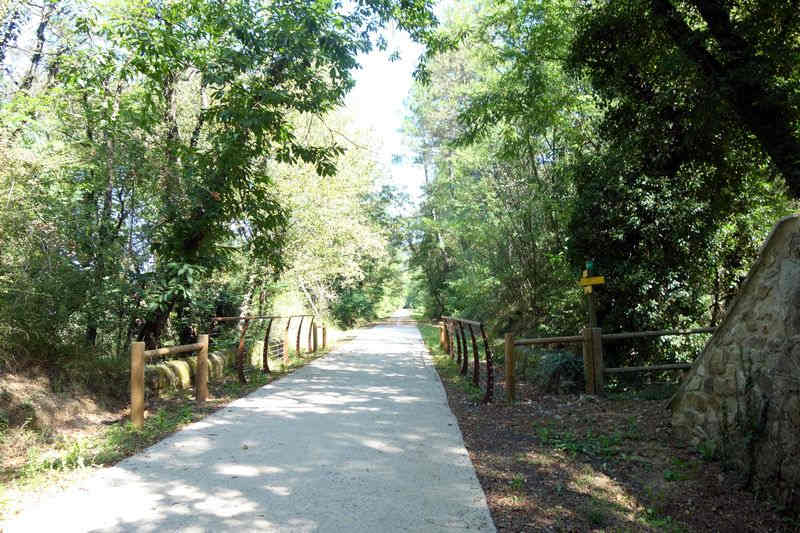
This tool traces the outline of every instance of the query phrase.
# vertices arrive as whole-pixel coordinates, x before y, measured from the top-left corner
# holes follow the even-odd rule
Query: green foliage
[[[383,178],[370,141],[334,112],[352,86],[358,55],[387,44],[377,33],[391,23],[420,40],[437,24],[427,1],[374,0],[347,7],[328,2],[255,3],[245,0],[210,2],[195,0],[97,3],[81,0],[37,5],[14,1],[1,11],[0,61],[6,75],[0,85],[0,330],[0,366],[22,366],[30,361],[57,367],[82,356],[123,358],[132,340],[143,339],[151,346],[168,342],[187,342],[209,326],[211,316],[246,313],[257,303],[266,312],[279,294],[301,294],[309,311],[326,316],[333,301],[363,288],[367,313],[375,313],[398,288],[377,289],[398,277],[397,255],[388,250],[387,203],[370,193]],[[31,46],[13,48],[24,26],[40,27]]]
[[[426,58],[430,83],[413,88],[407,128],[427,177],[426,196],[408,233],[411,257],[428,316],[455,315],[486,320],[495,331],[530,336],[574,334],[586,321],[583,299],[575,283],[588,259],[608,281],[596,291],[598,323],[607,332],[710,326],[718,322],[774,221],[795,208],[786,193],[788,185],[795,197],[800,165],[787,148],[798,144],[798,24],[787,5],[652,1],[579,3],[556,0],[521,2],[466,0],[447,14],[442,33],[453,44]],[[608,366],[692,360],[703,340],[646,339],[609,344],[605,357]],[[744,93],[765,115],[759,119],[742,99]],[[767,116],[775,125],[774,136],[764,125]],[[766,32],[767,19],[782,29]]]
[[[527,480],[520,474],[515,474],[509,482],[509,486],[511,490],[517,492],[521,492],[524,490],[525,484]]]
[[[571,351],[540,351],[535,351],[536,363],[532,373],[532,380],[543,390],[549,392],[563,392],[566,388],[577,391],[584,390],[583,359]]]
[[[569,431],[560,432],[544,424],[537,428],[537,437],[542,444],[574,455],[581,454],[596,458],[604,458],[616,456],[620,453],[623,437],[620,433],[594,435],[591,431],[581,437]]]

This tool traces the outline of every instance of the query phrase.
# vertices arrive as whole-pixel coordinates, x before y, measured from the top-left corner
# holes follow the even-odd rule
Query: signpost
[[[586,265],[578,284],[583,287],[587,300],[589,326],[583,330],[584,341],[583,346],[584,368],[584,374],[586,382],[586,392],[592,394],[601,394],[604,386],[604,378],[601,329],[597,325],[597,320],[595,306],[595,296],[593,290],[593,286],[605,284],[605,278],[601,276],[592,276],[593,261],[587,261]]]
[[[589,327],[597,327],[597,322],[593,290],[593,286],[605,284],[605,278],[602,276],[590,276],[593,265],[593,261],[586,261],[586,270],[583,271],[579,284],[584,288],[584,294],[586,294],[589,319]]]

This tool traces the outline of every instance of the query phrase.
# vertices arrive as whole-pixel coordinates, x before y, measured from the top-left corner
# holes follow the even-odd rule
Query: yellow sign
[[[596,285],[600,285],[605,283],[605,278],[602,276],[595,276],[593,277],[584,277],[580,279],[579,284],[584,287],[589,286]]]

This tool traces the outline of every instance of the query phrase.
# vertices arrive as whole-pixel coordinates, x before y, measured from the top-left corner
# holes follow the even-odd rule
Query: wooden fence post
[[[504,349],[505,353],[505,378],[506,398],[508,403],[513,403],[515,399],[516,385],[515,381],[514,356],[514,345],[512,333],[506,333]]]
[[[298,330],[296,338],[296,357],[300,357],[301,352],[300,349],[300,341],[301,337],[302,325],[304,321],[305,316],[300,316],[300,322],[298,326]]]
[[[583,348],[584,369],[585,387],[586,394],[596,394],[595,368],[593,352],[593,341],[592,328],[587,327],[582,330],[582,335],[584,339],[582,344]]]
[[[322,345],[323,349],[325,349],[327,344],[327,329],[325,325],[323,323],[322,332]]]
[[[602,342],[602,329],[598,327],[592,327],[591,330],[593,367],[594,371],[595,394],[602,394],[604,387],[604,358]]]
[[[131,401],[130,416],[133,426],[138,429],[142,428],[144,420],[144,360],[145,342],[131,342],[131,370],[130,385]]]
[[[248,330],[250,321],[249,319],[245,319],[243,324],[238,347],[236,357],[236,367],[238,378],[240,383],[246,383],[246,377],[244,371],[244,361],[245,339],[246,334]]]
[[[287,322],[285,330],[283,348],[283,363],[284,369],[288,369],[289,365],[289,350],[290,334],[290,330],[291,316],[287,318]]]
[[[452,361],[454,355],[454,347],[457,341],[454,337],[454,333],[451,322],[448,319],[445,323],[446,327],[446,333],[448,340],[448,348],[447,353]]]
[[[440,348],[443,349],[445,348],[445,338],[443,322],[440,321],[438,325],[439,333]]]
[[[473,367],[473,384],[477,387],[479,387],[479,379],[480,371],[479,354],[476,340],[472,324],[469,324],[469,329],[471,337],[471,343],[472,345],[474,362]]]
[[[447,321],[441,321],[442,332],[442,336],[444,341],[443,347],[443,351],[448,354],[450,353],[450,344],[451,344],[449,332],[449,327]]]
[[[195,384],[196,400],[199,405],[205,403],[208,397],[208,361],[209,335],[206,334],[198,336],[198,342],[203,345],[197,356],[195,379]]]
[[[456,361],[458,365],[460,365],[461,359],[461,339],[457,327],[457,323],[454,321],[452,324],[453,333],[456,340]]]
[[[486,358],[486,369],[487,373],[486,386],[486,392],[483,401],[484,403],[488,403],[492,401],[494,384],[492,358],[492,354],[485,331],[483,323],[480,325],[481,335],[483,339]]]
[[[315,326],[313,330],[313,351],[316,352],[318,351],[318,334],[319,326]]]
[[[269,375],[270,373],[268,357],[269,355],[269,337],[274,317],[270,317],[267,329],[266,328],[262,353],[262,373]]]
[[[458,321],[458,324],[462,342],[462,355],[460,375],[464,376],[467,374],[468,364],[468,350],[466,336],[464,330],[463,323]]]
[[[313,348],[313,337],[314,321],[315,317],[312,316],[311,319],[309,326],[307,344],[307,349],[309,353],[311,353],[315,351]]]

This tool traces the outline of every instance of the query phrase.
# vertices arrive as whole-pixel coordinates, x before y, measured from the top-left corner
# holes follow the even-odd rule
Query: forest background
[[[358,129],[341,105],[352,85],[357,56],[387,45],[377,32],[389,23],[420,41],[435,21],[426,2],[375,1],[344,7],[331,2],[171,1],[131,1],[48,0],[5,2],[0,13],[0,62],[4,71],[0,91],[0,371],[44,367],[55,384],[82,377],[89,388],[124,383],[130,342],[143,339],[149,347],[193,342],[198,334],[209,332],[214,316],[312,313],[346,328],[404,304],[404,271],[395,233],[397,205],[402,199],[376,156],[381,141]],[[263,336],[264,322],[257,322],[248,333]]]
[[[446,52],[429,55],[426,83],[417,83],[409,100],[410,116],[406,126],[427,176],[426,198],[410,228],[411,264],[418,269],[418,294],[429,316],[452,315],[486,321],[496,333],[511,332],[527,337],[574,335],[588,322],[586,300],[577,282],[588,265],[607,282],[595,292],[598,324],[606,333],[715,326],[719,322],[775,220],[797,209],[800,162],[800,11],[796,2],[645,0],[578,2],[568,0],[468,1],[455,4],[443,18],[442,31],[452,45]],[[617,342],[605,353],[608,366],[693,360],[704,338]]]
[[[794,210],[800,187],[800,15],[795,2],[638,0],[594,3],[564,0],[458,1],[444,7],[440,26],[429,2],[259,2],[47,0],[43,2],[11,1],[2,6],[0,115],[0,364],[6,370],[37,363],[56,370],[87,362],[124,368],[126,349],[136,338],[153,345],[186,342],[208,327],[211,316],[309,310],[348,326],[404,303],[422,306],[431,318],[447,313],[487,321],[494,333],[511,331],[528,335],[575,333],[586,320],[582,294],[576,282],[588,260],[608,282],[598,293],[598,322],[608,332],[716,324],[775,219]],[[391,23],[428,47],[418,69],[405,130],[428,180],[417,215],[402,217],[401,198],[374,157],[376,139],[354,129],[340,104],[352,86],[357,54],[388,45],[378,31]],[[687,357],[693,348],[653,342],[618,346],[608,364]],[[405,254],[414,280],[408,295]]]

